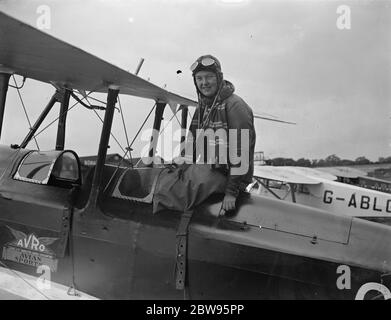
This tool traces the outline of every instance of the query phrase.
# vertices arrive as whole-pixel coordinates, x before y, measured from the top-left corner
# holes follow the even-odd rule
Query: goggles
[[[204,57],[201,61],[197,61],[192,64],[190,68],[190,69],[193,73],[197,68],[200,64],[201,65],[205,67],[211,66],[217,63],[216,62],[213,58],[207,57],[205,59]]]

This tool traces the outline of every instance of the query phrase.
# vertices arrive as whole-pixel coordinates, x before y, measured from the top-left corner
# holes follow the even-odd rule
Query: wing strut
[[[62,100],[62,96],[63,96],[59,90],[56,90],[56,91],[51,98],[49,102],[27,135],[23,141],[20,146],[20,148],[26,148],[26,147],[30,141],[34,136],[36,132],[56,102],[61,102]]]
[[[166,104],[167,103],[164,103],[158,102],[156,106],[154,123],[153,127],[153,131],[150,142],[150,147],[148,157],[153,160],[152,161],[151,165],[152,165],[154,158],[156,154],[157,143],[159,135],[161,124],[162,118],[163,120],[163,115]]]
[[[69,103],[71,92],[70,90],[63,89],[63,95],[61,103],[59,119],[58,126],[56,144],[56,150],[64,150],[65,141],[66,121],[69,105]]]
[[[100,190],[101,181],[107,153],[107,149],[111,133],[111,129],[112,125],[115,107],[117,100],[119,92],[119,88],[109,88],[107,99],[107,103],[101,136],[99,146],[97,160],[94,174],[92,184],[90,195],[86,206],[85,211],[92,210],[93,212],[97,205],[97,202]]]
[[[295,203],[296,203],[295,188],[295,184],[291,183],[289,183],[290,188],[291,190],[292,202]]]
[[[188,108],[186,107],[184,108],[182,108],[181,115],[181,127],[182,131],[181,136],[181,156],[184,157],[185,155],[186,134],[187,123],[188,113]]]
[[[7,73],[0,73],[0,139],[1,137],[2,127],[4,115],[6,98],[8,87],[9,81],[11,74]]]
[[[276,193],[271,190],[268,185],[264,183],[261,179],[257,178],[256,179],[259,184],[260,184],[272,194],[278,199],[281,200],[281,199]]]

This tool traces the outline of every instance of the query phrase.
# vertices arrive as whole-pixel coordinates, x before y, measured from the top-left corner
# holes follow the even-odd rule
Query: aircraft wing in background
[[[254,172],[253,176],[258,178],[270,180],[274,180],[288,183],[301,184],[320,184],[321,182],[313,178],[297,172],[295,172],[284,167],[264,166],[254,166]]]
[[[320,167],[316,169],[318,170],[329,173],[338,177],[347,178],[357,178],[361,176],[367,176],[366,172],[360,170],[347,167]]]

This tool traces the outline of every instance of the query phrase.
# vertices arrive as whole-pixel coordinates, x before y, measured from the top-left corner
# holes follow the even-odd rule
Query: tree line
[[[357,157],[355,160],[343,159],[334,154],[328,156],[324,159],[310,159],[302,158],[295,160],[291,158],[287,158],[279,157],[271,159],[266,160],[266,165],[281,166],[291,166],[314,167],[339,166],[359,165],[372,164],[391,163],[391,157],[379,157],[377,161],[373,162],[368,159],[364,156]]]

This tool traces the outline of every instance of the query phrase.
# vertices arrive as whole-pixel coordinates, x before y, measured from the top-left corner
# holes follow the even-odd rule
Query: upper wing
[[[334,175],[333,174],[317,170],[312,168],[306,167],[299,167],[287,166],[286,168],[294,172],[304,175],[308,177],[317,179],[317,178],[334,181],[335,180],[337,180],[337,177]]]
[[[100,92],[107,92],[109,85],[120,86],[120,93],[151,99],[169,104],[198,105],[195,101],[183,97],[167,91],[137,76],[115,66],[74,46],[55,38],[9,16],[0,11],[0,68],[6,69],[23,76],[48,83],[53,82],[75,89]]]
[[[336,176],[346,178],[357,178],[361,176],[366,176],[367,174],[363,171],[360,170],[347,167],[320,167],[316,169],[323,171],[323,172],[327,172]]]
[[[266,166],[254,166],[254,177],[262,178],[270,180],[282,181],[283,182],[301,184],[320,184],[321,182],[315,179],[306,176],[302,174],[292,172],[289,168],[280,167]]]

